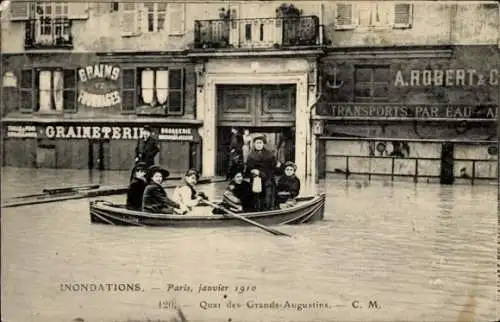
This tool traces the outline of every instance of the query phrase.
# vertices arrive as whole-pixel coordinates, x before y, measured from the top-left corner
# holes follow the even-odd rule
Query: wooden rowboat
[[[154,214],[128,210],[122,205],[100,200],[90,201],[90,215],[91,223],[96,223],[113,225],[136,226],[157,226],[180,227],[204,227],[227,226],[239,226],[248,224],[241,220],[223,215],[213,215],[211,207],[203,207],[202,216],[198,213],[191,215]],[[263,212],[247,213],[239,213],[240,216],[249,219],[266,226],[273,225],[298,224],[309,223],[315,221],[322,220],[324,216],[325,198],[325,194],[318,194],[320,195],[297,198],[297,204],[290,208],[276,210]]]

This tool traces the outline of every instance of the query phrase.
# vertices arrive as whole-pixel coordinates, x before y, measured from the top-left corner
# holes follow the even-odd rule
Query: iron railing
[[[46,18],[32,19],[26,22],[25,39],[25,49],[73,49],[73,39],[71,31],[72,23],[68,18],[51,18]]]
[[[300,16],[302,17],[284,18],[264,18],[242,19],[195,20],[195,35],[194,48],[199,49],[238,48],[275,48],[295,46],[313,46],[322,44],[319,20],[318,16]]]

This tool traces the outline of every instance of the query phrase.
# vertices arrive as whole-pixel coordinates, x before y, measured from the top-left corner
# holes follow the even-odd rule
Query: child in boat
[[[134,168],[133,172],[134,176],[130,182],[127,193],[126,206],[129,210],[141,211],[142,207],[142,200],[145,189],[148,183],[145,177],[147,171],[147,167],[146,163],[142,162],[138,162]]]
[[[198,206],[203,199],[206,199],[206,196],[201,192],[196,191],[195,187],[199,178],[199,174],[197,170],[193,169],[189,169],[186,173],[181,184],[175,188],[172,196],[173,200],[179,204],[183,210],[192,211],[193,207]]]
[[[169,175],[169,171],[157,165],[154,165],[148,168],[148,173],[147,178],[149,183],[145,188],[142,200],[142,210],[146,212],[171,214],[185,211],[180,204],[170,199],[167,195],[161,184]]]
[[[291,207],[296,204],[295,198],[298,196],[300,189],[300,181],[295,174],[297,168],[295,164],[291,161],[287,161],[284,165],[284,175],[280,177],[277,183],[277,201],[281,209]]]
[[[254,199],[253,201],[254,194],[252,190],[251,184],[243,179],[243,172],[237,172],[233,177],[228,185],[225,190],[223,196],[223,200],[221,206],[233,212],[250,212],[254,210],[253,203],[254,205]],[[218,209],[214,209],[213,214],[223,214],[225,211]]]

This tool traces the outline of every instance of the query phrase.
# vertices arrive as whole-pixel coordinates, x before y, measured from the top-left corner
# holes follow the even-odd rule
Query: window
[[[393,27],[396,28],[411,28],[412,22],[412,5],[408,3],[399,3],[394,5],[394,23]]]
[[[35,40],[41,44],[54,44],[59,39],[66,41],[70,41],[70,26],[68,18],[68,10],[69,8],[67,3],[59,2],[41,2],[36,5],[35,16]]]
[[[74,70],[64,70],[60,69],[35,71],[36,70],[23,70],[21,74],[21,85],[19,91],[19,107],[20,111],[58,112],[67,111],[72,111],[76,110],[76,74]]]
[[[411,28],[412,20],[412,5],[409,3],[398,3],[378,1],[367,2],[369,1],[356,4],[347,3],[341,4],[337,4],[336,9],[336,23],[335,28],[338,30],[352,29],[356,27],[367,28]]]
[[[184,114],[184,70],[181,68],[141,68],[137,69],[133,68],[124,68],[122,71],[122,86],[123,112],[134,112],[136,108],[140,109],[141,114],[146,114],[179,115]]]
[[[336,9],[336,29],[350,29],[354,28],[353,9],[353,5],[351,4],[337,4]]]
[[[354,97],[356,102],[372,102],[387,101],[389,96],[390,70],[388,66],[356,66],[355,75],[355,90]]]
[[[144,9],[146,17],[145,21],[147,25],[145,26],[144,30],[148,32],[159,32],[165,30],[165,24],[167,4],[164,2],[162,3],[144,3]]]

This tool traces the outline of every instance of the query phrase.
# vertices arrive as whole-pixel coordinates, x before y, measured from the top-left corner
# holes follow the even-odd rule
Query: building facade
[[[495,137],[494,123],[498,101],[498,3],[476,3],[315,1],[225,1],[217,2],[147,1],[140,3],[13,2],[2,14],[2,68],[3,164],[9,166],[68,168],[129,169],[132,165],[135,144],[145,123],[153,127],[162,147],[158,161],[176,173],[195,166],[206,176],[220,175],[226,170],[228,134],[233,126],[268,135],[271,145],[278,145],[280,133],[293,131],[293,153],[300,178],[323,176],[328,173],[398,176],[440,178],[451,171],[483,177],[496,175],[494,143]]]
[[[385,180],[410,180],[415,182],[468,183],[497,178],[497,135],[496,124],[500,90],[499,83],[499,16],[498,3],[460,2],[419,2],[410,3],[390,2],[354,2],[330,3],[325,11],[324,22],[325,37],[330,44],[321,60],[322,90],[314,118],[319,136],[318,166],[321,177],[328,174],[349,178],[366,178],[381,177]]]

